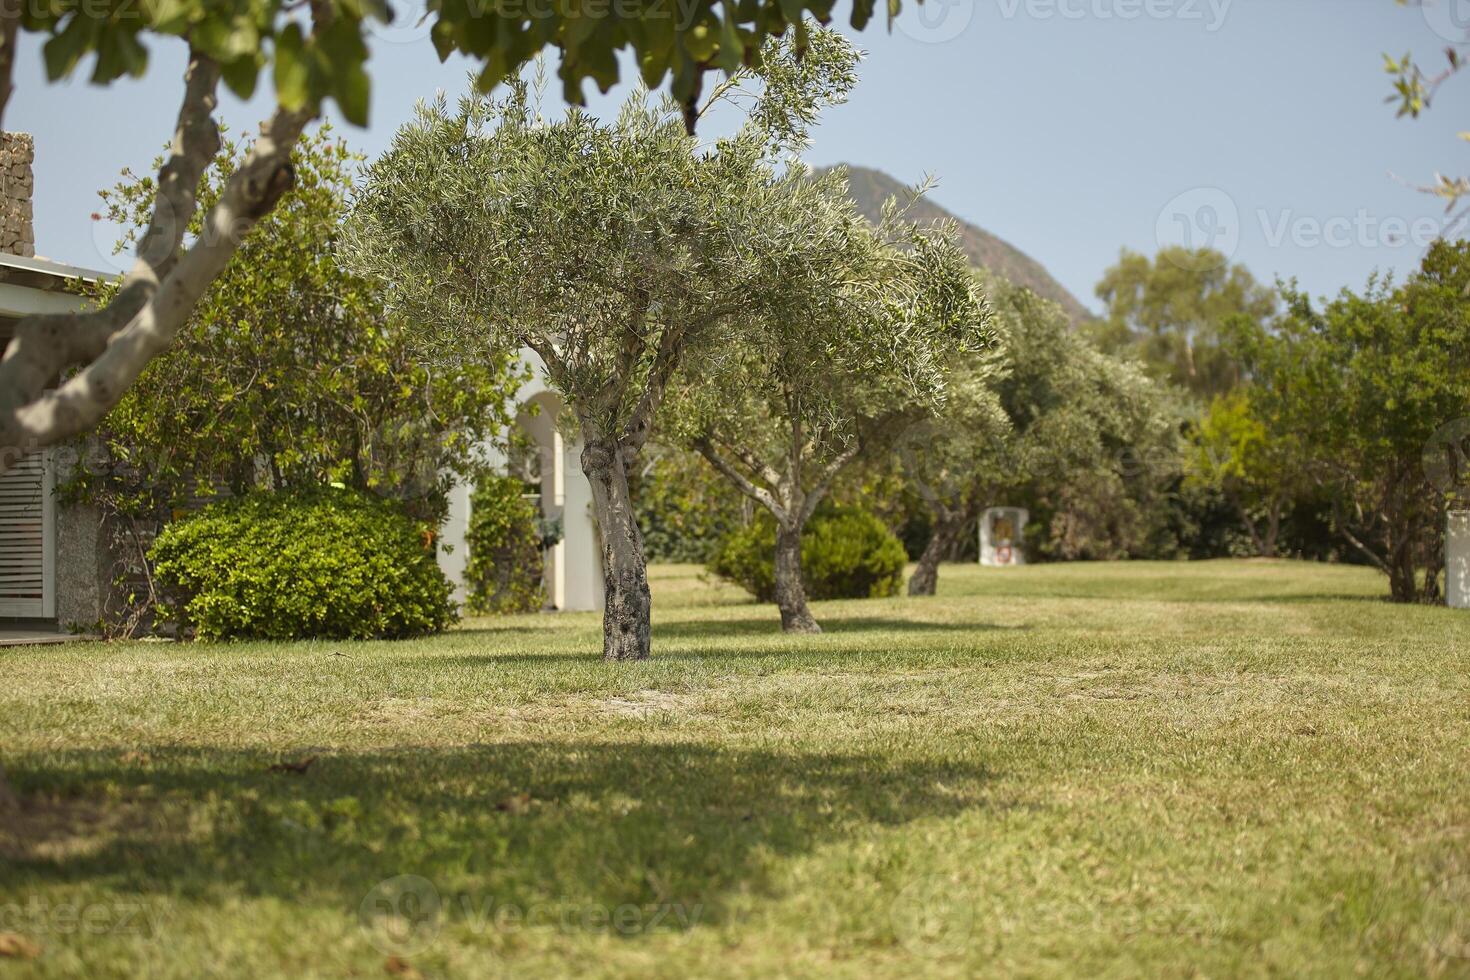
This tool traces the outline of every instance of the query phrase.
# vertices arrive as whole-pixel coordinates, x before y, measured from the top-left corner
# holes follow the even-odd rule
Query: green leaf
[[[96,20],[73,15],[63,30],[48,40],[44,46],[43,51],[48,80],[55,81],[68,75],[92,45]]]
[[[304,57],[302,33],[299,24],[291,23],[277,36],[275,48],[274,82],[279,102],[289,110],[299,109],[306,105],[309,97],[309,68]]]
[[[228,89],[239,98],[248,99],[252,97],[256,87],[261,66],[260,58],[253,54],[222,64],[221,75]]]
[[[366,126],[369,118],[370,104],[370,78],[360,63],[338,72],[336,79],[335,96],[346,120],[354,125]]]

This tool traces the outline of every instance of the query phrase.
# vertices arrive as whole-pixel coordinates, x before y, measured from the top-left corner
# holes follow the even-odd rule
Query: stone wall
[[[35,257],[35,241],[32,204],[33,187],[34,140],[28,133],[2,133],[0,137],[0,252],[25,257]]]

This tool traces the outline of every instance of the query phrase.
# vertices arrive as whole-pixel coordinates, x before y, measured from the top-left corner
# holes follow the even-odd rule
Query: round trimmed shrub
[[[455,620],[450,584],[436,564],[433,528],[412,521],[397,503],[354,490],[326,489],[308,492],[257,493],[213,504],[164,528],[148,554],[173,619],[202,640],[263,639],[267,640],[404,638],[440,631]]]
[[[907,556],[902,544],[876,516],[857,508],[831,507],[821,510],[810,519],[803,534],[802,559],[803,579],[808,597],[813,600],[886,597],[900,593]],[[763,512],[753,524],[724,536],[708,567],[710,571],[745,588],[761,602],[774,602],[774,556],[776,532],[775,521]]]
[[[486,477],[479,482],[471,496],[471,507],[466,542],[468,553],[466,570],[467,608],[471,613],[497,615],[536,612],[544,606],[544,558],[540,516],[534,504],[523,496],[524,486],[520,481],[505,477]]]

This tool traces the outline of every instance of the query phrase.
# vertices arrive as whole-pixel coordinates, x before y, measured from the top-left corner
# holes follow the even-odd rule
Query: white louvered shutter
[[[38,453],[27,457],[18,465],[0,475],[0,617],[50,617],[55,615],[55,602],[53,593],[54,505],[52,498],[52,482],[44,455]]]

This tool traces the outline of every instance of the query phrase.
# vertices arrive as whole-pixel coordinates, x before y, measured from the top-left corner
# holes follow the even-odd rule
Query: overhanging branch
[[[219,134],[213,116],[220,70],[211,59],[194,51],[185,75],[185,92],[170,153],[159,172],[159,189],[150,223],[139,242],[135,260],[111,303],[102,309],[84,313],[27,317],[17,326],[16,335],[0,364],[0,473],[17,463],[21,456],[93,428],[119,400],[151,360],[166,350],[192,313],[201,296],[230,260],[247,234],[294,183],[290,154],[316,109],[289,111],[279,108],[264,124],[243,165],[233,174],[205,219],[198,241],[181,252],[184,235],[196,211],[199,181],[219,150]],[[53,391],[47,390],[67,368],[83,367]]]

